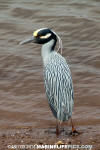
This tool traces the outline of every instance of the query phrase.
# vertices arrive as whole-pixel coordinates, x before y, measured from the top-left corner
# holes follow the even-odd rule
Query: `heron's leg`
[[[73,123],[72,118],[71,117],[71,121],[72,131],[73,132],[76,130]]]
[[[71,134],[78,134],[79,133],[75,128],[71,117],[71,123],[72,129]]]
[[[56,135],[59,136],[60,132],[60,123],[57,119],[56,130]]]

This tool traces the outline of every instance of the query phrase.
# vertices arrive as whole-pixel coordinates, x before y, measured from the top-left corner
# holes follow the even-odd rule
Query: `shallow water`
[[[56,0],[52,1],[46,0],[45,2],[42,0],[34,1],[36,0],[28,0],[27,2],[24,0],[19,1],[11,0],[0,0],[0,66],[0,126],[18,126],[27,125],[35,127],[46,127],[55,126],[55,120],[49,108],[47,100],[46,101],[45,91],[43,83],[42,64],[42,60],[40,54],[41,45],[31,44],[22,46],[18,45],[19,42],[26,38],[31,36],[33,31],[39,28],[48,27],[52,29],[56,32],[61,36],[63,43],[63,55],[66,59],[70,66],[71,71],[74,84],[75,104],[73,113],[73,117],[77,125],[93,125],[100,124],[100,4],[99,0],[75,0],[77,1],[69,0],[62,0],[64,1]]]

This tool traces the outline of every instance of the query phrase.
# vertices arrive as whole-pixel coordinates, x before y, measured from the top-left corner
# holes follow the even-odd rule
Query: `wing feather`
[[[63,57],[59,54],[55,52],[55,53],[51,55],[50,59],[47,64],[44,68],[44,77],[46,93],[50,107],[55,117],[59,119],[60,121],[64,121],[69,119],[70,118],[72,114],[73,102],[73,85],[70,70],[68,66],[68,65]]]

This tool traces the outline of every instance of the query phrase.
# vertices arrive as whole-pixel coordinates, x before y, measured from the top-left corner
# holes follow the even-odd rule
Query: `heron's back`
[[[51,109],[54,115],[58,120],[63,121],[67,120],[71,117],[72,113],[73,103],[73,87],[71,75],[70,70],[66,61],[61,55],[54,51],[54,52],[51,53],[46,65],[44,67],[44,77],[46,93],[49,103]]]

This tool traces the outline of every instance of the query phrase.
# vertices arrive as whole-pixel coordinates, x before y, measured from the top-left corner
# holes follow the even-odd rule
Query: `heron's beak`
[[[21,45],[29,43],[35,42],[35,38],[33,36],[30,38],[20,42],[19,44]]]

